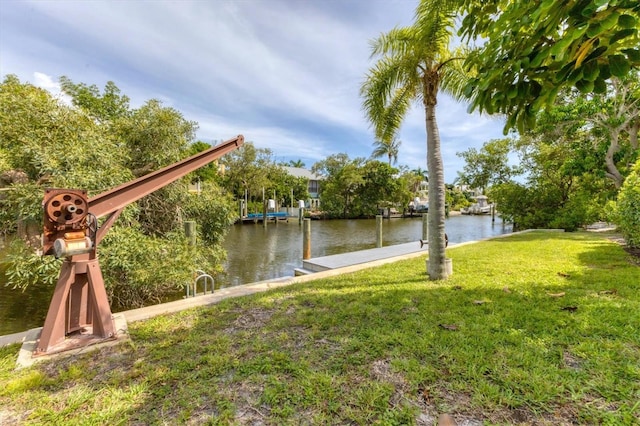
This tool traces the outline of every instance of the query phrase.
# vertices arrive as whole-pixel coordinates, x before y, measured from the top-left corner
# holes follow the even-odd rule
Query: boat
[[[461,214],[466,215],[483,215],[491,213],[491,209],[493,205],[488,203],[488,197],[483,195],[478,196],[474,197],[476,202],[467,208],[463,208],[460,210]]]

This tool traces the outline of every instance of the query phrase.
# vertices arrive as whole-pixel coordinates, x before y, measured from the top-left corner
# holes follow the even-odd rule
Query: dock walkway
[[[414,242],[401,244],[346,253],[313,258],[307,260],[303,260],[303,265],[301,269],[296,269],[296,275],[302,275],[366,263],[384,260],[392,261],[399,257],[406,257],[409,255],[416,255],[426,254],[428,250],[426,245],[421,248],[419,240]]]

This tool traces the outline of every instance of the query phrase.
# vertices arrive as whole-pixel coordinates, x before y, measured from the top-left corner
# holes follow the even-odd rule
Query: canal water
[[[269,222],[266,228],[261,224],[237,224],[231,228],[225,241],[228,259],[224,266],[225,272],[216,277],[216,288],[234,286],[286,276],[293,276],[294,269],[302,266],[302,227],[296,218],[288,221]],[[311,222],[311,256],[316,257],[374,248],[376,243],[376,220],[335,220]],[[42,326],[54,287],[30,287],[24,293],[4,286],[3,274],[0,274],[0,336]],[[451,244],[482,239],[511,232],[511,225],[504,226],[499,218],[493,224],[489,216],[452,216],[446,220],[446,230]],[[383,245],[386,246],[418,241],[422,234],[422,221],[420,217],[383,220]],[[175,296],[180,299],[183,292]]]

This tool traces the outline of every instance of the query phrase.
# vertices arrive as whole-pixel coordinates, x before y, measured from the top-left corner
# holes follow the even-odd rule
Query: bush
[[[52,256],[42,256],[31,247],[23,239],[17,238],[10,243],[8,248],[7,255],[3,262],[6,266],[5,275],[7,279],[7,285],[15,289],[20,289],[24,291],[28,286],[45,285],[53,286],[56,282],[60,271],[61,259],[56,259]]]
[[[193,281],[193,275],[198,268],[209,272],[213,267],[209,261],[207,248],[200,246],[190,246],[181,232],[176,232],[166,238],[159,238],[146,235],[134,228],[126,227],[114,227],[109,232],[100,246],[99,255],[106,288],[112,307],[123,309],[134,308],[162,302],[167,297],[183,290],[184,285]]]
[[[616,222],[625,238],[628,245],[632,247],[640,247],[640,161],[636,161],[631,173],[626,179],[619,193],[618,198],[615,217]]]

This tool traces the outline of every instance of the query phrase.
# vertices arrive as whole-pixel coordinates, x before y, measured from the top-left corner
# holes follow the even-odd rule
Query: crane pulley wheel
[[[48,220],[55,223],[63,225],[70,225],[81,222],[88,215],[88,200],[85,191],[63,190],[55,193],[53,189],[50,194],[45,194],[44,209],[45,214]]]

